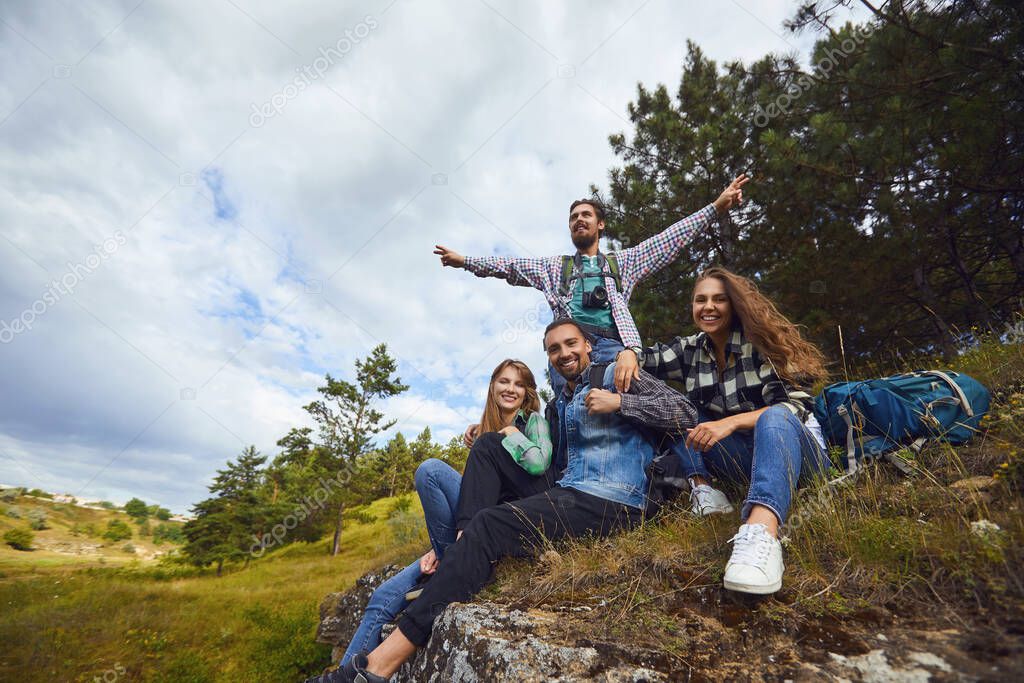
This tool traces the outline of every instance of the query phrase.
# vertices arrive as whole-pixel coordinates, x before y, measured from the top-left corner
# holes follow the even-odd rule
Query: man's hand
[[[506,436],[519,431],[518,428],[513,425],[509,425],[499,430],[499,434],[500,433]]]
[[[439,255],[441,259],[442,266],[449,266],[457,268],[463,268],[465,264],[465,257],[452,250],[440,245],[435,245],[434,254]]]
[[[736,177],[714,202],[715,209],[720,216],[725,213],[735,206],[739,205],[742,201],[742,188],[751,178],[745,174],[741,174],[740,176]]]
[[[463,435],[463,442],[467,448],[471,448],[476,439],[479,435],[480,429],[480,424],[472,424],[468,426]]]
[[[433,574],[437,569],[439,562],[433,549],[432,549],[420,558],[419,563],[421,572],[425,574]]]
[[[629,390],[632,379],[639,378],[639,369],[638,360],[635,352],[630,349],[625,349],[617,354],[614,378],[614,383],[616,388],[619,393],[625,393]]]
[[[590,389],[585,398],[585,405],[589,414],[608,414],[616,412],[620,409],[621,403],[621,395],[602,389]]]
[[[685,443],[687,447],[703,452],[710,450],[717,443],[734,432],[735,428],[731,420],[725,419],[701,423],[689,430]]]

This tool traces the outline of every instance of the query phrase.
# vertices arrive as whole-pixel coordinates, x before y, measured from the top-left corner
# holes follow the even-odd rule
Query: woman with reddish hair
[[[829,465],[819,427],[813,415],[813,397],[807,392],[811,384],[827,375],[823,356],[750,280],[719,267],[708,268],[697,277],[691,302],[693,320],[699,332],[642,350],[642,369],[664,380],[678,380],[700,412],[699,424],[675,447],[691,485],[691,509],[695,514],[728,513],[734,509],[723,492],[711,486],[712,477],[750,484],[740,514],[742,523],[734,539],[733,553],[725,569],[724,586],[733,591],[760,594],[776,592],[781,586],[784,568],[778,536],[796,488],[828,470]],[[621,351],[618,360],[636,371],[635,351]]]

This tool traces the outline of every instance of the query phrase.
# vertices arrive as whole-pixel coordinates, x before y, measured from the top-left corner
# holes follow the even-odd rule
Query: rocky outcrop
[[[603,604],[517,609],[491,602],[450,605],[436,621],[430,642],[392,678],[393,683],[451,683],[556,681],[655,682],[683,680],[792,681],[844,681],[848,683],[924,683],[928,681],[981,681],[1024,680],[1024,661],[1019,636],[990,632],[974,634],[951,629],[923,630],[899,624],[897,617],[878,607],[841,622],[826,619],[800,621],[793,629],[762,621],[755,623],[750,605],[722,599],[719,587],[684,593],[694,600],[670,607],[687,646],[685,664],[661,651],[641,649],[630,636],[591,629],[589,640],[576,618],[600,613]],[[392,565],[363,576],[352,591],[331,594],[320,604],[321,621],[316,640],[334,646],[334,660],[338,661],[356,628],[373,589],[400,569]],[[988,648],[995,657],[978,656]],[[385,635],[394,628],[386,625]]]
[[[598,681],[632,683],[668,681],[667,676],[652,669],[623,662],[615,648],[602,648],[562,643],[567,634],[559,632],[559,614],[540,610],[521,611],[490,603],[451,605],[436,621],[430,643],[401,669],[395,680],[437,683],[516,682],[547,681]]]
[[[339,661],[358,625],[370,596],[377,586],[393,576],[401,569],[397,565],[389,564],[378,570],[366,574],[357,580],[355,587],[348,591],[328,594],[322,601],[319,608],[320,620],[316,636],[316,642],[334,646],[332,653],[332,661]]]
[[[632,683],[668,681],[666,676],[643,664],[644,657],[655,658],[657,653],[636,652],[635,664],[624,663],[621,651],[596,644],[577,644],[567,640],[565,631],[559,629],[560,613],[539,610],[522,611],[491,603],[451,604],[436,621],[430,643],[392,679],[396,683],[408,681],[446,683],[557,681],[598,681]],[[329,594],[321,603],[317,642],[333,645],[332,660],[339,661],[357,626],[372,591],[400,569],[389,565],[359,578],[352,591]]]

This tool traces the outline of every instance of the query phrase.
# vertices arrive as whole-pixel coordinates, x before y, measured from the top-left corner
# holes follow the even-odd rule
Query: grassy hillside
[[[244,568],[227,568],[223,577],[188,569],[167,569],[154,564],[26,574],[24,560],[11,561],[18,571],[0,583],[0,601],[5,613],[0,628],[0,681],[89,681],[110,671],[121,681],[155,681],[199,683],[207,681],[296,681],[328,664],[329,647],[313,644],[318,604],[325,594],[350,587],[358,576],[391,560],[409,560],[427,547],[421,509],[415,503],[407,514],[387,519],[396,499],[380,499],[365,509],[376,521],[346,524],[340,556],[327,556],[327,541],[287,546]]]
[[[0,539],[8,531],[15,528],[28,529],[32,515],[45,514],[47,529],[34,531],[33,551],[29,552],[15,550],[4,543],[0,543],[0,580],[26,573],[42,573],[97,566],[123,566],[132,562],[145,563],[155,560],[174,548],[174,543],[155,544],[151,533],[143,536],[138,525],[125,513],[117,510],[95,509],[60,503],[41,497],[22,495],[10,502],[0,503]],[[121,520],[131,529],[132,537],[117,541],[108,540],[102,536],[110,520]],[[149,519],[151,532],[159,523],[181,528],[181,523]]]

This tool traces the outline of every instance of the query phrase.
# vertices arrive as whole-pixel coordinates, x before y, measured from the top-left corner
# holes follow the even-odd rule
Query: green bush
[[[53,495],[38,488],[35,488],[27,492],[26,496],[27,495],[49,499],[53,500]]]
[[[47,518],[47,515],[45,511],[40,509],[33,509],[28,514],[30,526],[33,530],[44,530],[49,528],[46,522]]]
[[[108,522],[106,530],[103,536],[107,539],[115,542],[121,540],[130,539],[132,536],[132,530],[126,523],[120,520],[114,519]]]
[[[91,537],[95,537],[101,535],[95,524],[91,523],[75,523],[69,530],[72,535],[77,536],[83,535]]]
[[[3,539],[6,544],[15,549],[26,551],[31,550],[34,538],[34,534],[29,529],[20,529],[16,528],[8,531],[4,534]]]
[[[395,502],[389,514],[389,518],[391,518],[402,515],[409,512],[412,502],[411,496],[407,494],[398,497]]]
[[[17,488],[7,488],[0,490],[0,501],[11,502],[15,500],[20,494],[20,490]]]
[[[121,548],[123,552],[135,554],[136,550],[135,546],[131,543],[127,543]]]
[[[20,509],[14,506],[11,506],[6,510],[5,514],[9,517],[16,519],[21,519],[22,515]]]
[[[166,541],[174,543],[182,543],[186,540],[181,526],[173,524],[161,523],[155,529],[153,533],[153,543],[159,545]]]

